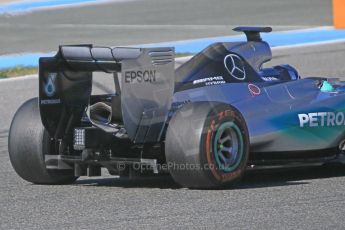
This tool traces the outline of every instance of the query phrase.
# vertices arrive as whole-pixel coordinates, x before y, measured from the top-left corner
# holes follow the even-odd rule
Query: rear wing
[[[131,140],[137,143],[155,142],[160,140],[170,106],[173,94],[175,73],[174,64],[175,53],[173,48],[157,48],[93,47],[89,45],[82,45],[78,46],[60,46],[59,50],[54,57],[39,59],[39,103],[42,122],[52,137],[63,138],[69,128],[77,125],[90,101],[92,85],[92,72],[99,71],[113,74],[115,81],[116,92],[121,99],[121,105],[123,124]]]

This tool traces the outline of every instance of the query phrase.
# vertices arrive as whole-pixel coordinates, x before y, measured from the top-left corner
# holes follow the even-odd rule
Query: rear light
[[[77,128],[79,129],[74,129],[74,144],[73,146],[75,150],[84,150],[85,148],[85,129],[83,129]]]

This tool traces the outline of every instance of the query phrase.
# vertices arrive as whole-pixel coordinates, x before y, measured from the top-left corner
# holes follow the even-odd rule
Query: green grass
[[[37,74],[38,73],[38,69],[37,67],[33,67],[15,66],[17,67],[6,69],[0,69],[0,78],[7,78],[16,77],[20,76],[27,75]]]
[[[177,58],[191,56],[194,54],[190,53],[176,53],[175,56]]]

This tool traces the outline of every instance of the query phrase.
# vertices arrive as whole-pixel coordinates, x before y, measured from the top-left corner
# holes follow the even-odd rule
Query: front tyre
[[[12,121],[9,133],[8,148],[11,163],[14,169],[20,177],[27,181],[38,184],[63,184],[72,183],[77,179],[74,175],[73,170],[47,170],[44,159],[44,155],[50,152],[51,143],[50,138],[41,121],[37,98],[33,98],[24,103],[17,111]]]
[[[248,131],[244,120],[241,114],[234,108],[228,105],[217,103],[198,102],[186,105],[176,112],[169,124],[167,132],[165,146],[166,157],[170,172],[175,181],[185,187],[194,188],[215,188],[230,185],[236,181],[242,176],[247,164],[249,153],[249,140]]]

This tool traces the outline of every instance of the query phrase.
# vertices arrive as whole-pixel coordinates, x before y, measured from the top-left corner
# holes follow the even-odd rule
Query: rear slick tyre
[[[246,168],[249,155],[249,137],[247,127],[241,114],[234,108],[228,105],[217,103],[199,102],[188,104],[178,110],[171,120],[168,127],[165,144],[165,153],[170,173],[175,181],[182,186],[190,188],[216,188],[228,186],[239,180]]]
[[[9,133],[8,147],[11,164],[19,176],[25,180],[37,184],[67,184],[72,183],[77,179],[74,175],[73,170],[48,170],[45,165],[44,156],[45,154],[49,153],[51,143],[50,138],[41,121],[37,98],[33,98],[24,103],[17,111],[12,121]]]

